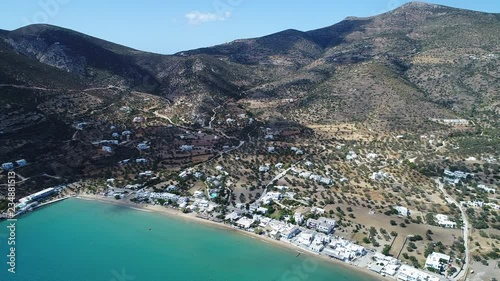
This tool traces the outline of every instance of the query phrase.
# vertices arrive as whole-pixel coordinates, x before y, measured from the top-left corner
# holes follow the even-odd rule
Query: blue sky
[[[242,38],[258,37],[290,28],[304,31],[328,26],[340,21],[348,16],[370,16],[382,13],[395,8],[407,2],[403,0],[316,0],[215,0],[143,0],[139,1],[127,0],[0,0],[0,29],[12,30],[33,23],[47,23],[73,29],[100,38],[142,50],[165,54],[223,43]],[[500,1],[438,0],[432,3],[489,12],[500,13]]]

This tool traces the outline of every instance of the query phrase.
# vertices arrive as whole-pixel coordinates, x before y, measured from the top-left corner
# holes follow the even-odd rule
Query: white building
[[[311,210],[312,213],[317,214],[321,214],[321,215],[325,213],[325,210],[321,208],[317,207],[312,207]]]
[[[263,165],[259,167],[259,172],[268,172],[270,168],[269,165]]]
[[[332,184],[333,180],[332,182],[332,179],[324,177],[321,177],[319,181],[324,184],[328,185]]]
[[[19,159],[21,160],[17,160],[16,163],[18,167],[22,167],[27,165],[27,161],[24,159]]]
[[[333,230],[334,226],[333,226],[325,223],[321,223],[316,227],[317,231],[322,232],[328,234],[330,234]]]
[[[477,186],[479,188],[489,193],[496,193],[496,189],[494,188],[490,188],[483,184],[481,184]]]
[[[141,142],[143,143],[139,143],[137,146],[138,149],[141,150],[148,150],[150,147],[147,142]]]
[[[301,224],[303,222],[304,218],[305,217],[301,214],[303,213],[297,212],[295,212],[293,217],[295,221],[297,224]]]
[[[307,220],[306,225],[307,227],[311,229],[315,229],[320,232],[327,233],[325,234],[330,234],[333,230],[336,224],[336,221],[332,219],[321,217],[317,220],[311,218]]]
[[[440,226],[448,228],[455,228],[457,224],[456,222],[451,221],[447,215],[441,214],[437,214],[436,217],[437,222]]]
[[[432,268],[440,271],[444,271],[448,266],[451,259],[451,257],[442,253],[434,252],[428,256],[425,263],[425,268]]]
[[[309,231],[304,231],[306,232],[301,232],[297,237],[296,243],[300,244],[298,245],[303,245],[309,247],[312,242],[313,241],[315,236],[315,232]]]
[[[282,194],[278,192],[267,192],[264,197],[261,198],[261,199],[264,204],[268,204],[272,201],[280,201],[282,198]]]
[[[312,173],[308,171],[304,171],[306,172],[301,172],[299,175],[300,177],[305,178],[310,178],[310,177]]]
[[[201,198],[204,197],[204,192],[199,190],[197,192],[196,190],[193,194],[193,196],[197,198]]]
[[[48,188],[43,190],[32,194],[23,198],[19,199],[19,200],[20,203],[24,203],[34,201],[38,201],[36,200],[42,199],[51,195],[55,193],[57,191],[53,188]]]
[[[378,171],[380,172],[374,172],[371,177],[372,179],[377,180],[382,180],[390,176],[388,175],[390,174],[382,172]]]
[[[225,220],[235,221],[236,220],[240,218],[241,217],[239,213],[233,211],[232,213],[228,214],[225,216]]]
[[[268,209],[264,207],[258,207],[256,210],[256,212],[261,212],[259,213],[266,214],[268,211]]]
[[[287,239],[291,239],[296,236],[296,235],[300,233],[300,229],[298,227],[294,226],[290,226],[285,228],[284,228],[280,230],[280,232],[281,236]]]
[[[247,229],[251,227],[251,226],[255,221],[254,219],[250,219],[246,217],[242,217],[237,221],[236,220],[235,224],[245,229]]]
[[[406,265],[402,265],[399,270],[397,275],[396,276],[398,280],[407,281],[438,281],[441,279],[438,277],[434,276],[410,266]]]
[[[347,160],[349,161],[357,158],[357,154],[353,151],[349,151],[346,157],[346,161]]]
[[[398,215],[400,216],[407,217],[410,215],[410,211],[405,207],[401,206],[397,206],[393,207],[393,208],[398,211]]]
[[[182,151],[189,152],[187,151],[192,151],[194,147],[193,145],[181,145],[179,149]]]
[[[6,170],[10,170],[14,168],[14,164],[11,162],[6,162],[8,163],[3,163],[2,165],[2,169]]]
[[[108,146],[102,146],[102,151],[109,153],[112,153],[112,148]]]

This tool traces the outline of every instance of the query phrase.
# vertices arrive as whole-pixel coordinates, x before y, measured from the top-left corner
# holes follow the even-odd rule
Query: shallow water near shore
[[[8,246],[6,241],[8,230],[5,221],[0,224],[0,280],[25,281],[161,281],[211,281],[297,281],[301,280],[322,281],[375,281],[374,277],[302,254],[297,257],[297,252],[268,243],[231,231],[201,224],[191,220],[140,211],[117,205],[74,199],[68,199],[24,216],[17,221],[16,238],[16,274],[9,273],[7,264]]]

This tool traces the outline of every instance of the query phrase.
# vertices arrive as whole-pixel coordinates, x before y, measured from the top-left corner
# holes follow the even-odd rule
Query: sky
[[[96,37],[141,50],[164,54],[170,54],[182,51],[225,43],[237,39],[259,37],[290,28],[306,31],[332,25],[349,16],[373,16],[393,9],[409,1],[401,0],[233,0],[22,0],[0,0],[0,29],[11,30],[34,23],[45,23],[72,29]],[[433,3],[485,12],[500,13],[500,1],[440,0],[433,0]]]

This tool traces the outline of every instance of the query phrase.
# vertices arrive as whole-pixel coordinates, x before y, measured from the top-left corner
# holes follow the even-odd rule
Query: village
[[[476,155],[467,158],[449,153],[457,150],[457,145],[444,140],[439,133],[380,135],[370,128],[359,124],[320,125],[307,128],[288,123],[266,126],[238,110],[221,108],[204,127],[196,129],[188,128],[169,118],[164,126],[166,112],[155,111],[135,116],[131,107],[123,106],[120,110],[131,122],[113,124],[84,122],[75,124],[75,138],[92,146],[93,170],[84,170],[91,178],[67,184],[48,196],[64,197],[87,193],[122,202],[133,203],[139,206],[158,205],[283,242],[305,251],[365,268],[384,276],[407,280],[424,280],[457,279],[469,273],[472,264],[479,264],[493,270],[497,266],[488,258],[497,248],[494,226],[498,205],[496,181],[492,173],[481,166],[496,165],[497,155]],[[21,178],[30,161],[22,159],[2,164],[3,170],[16,170]],[[482,227],[481,238],[468,227],[460,208],[465,210],[473,228]],[[27,201],[20,207],[25,213],[40,204],[37,200]],[[223,133],[235,128],[247,128],[244,136]],[[473,244],[463,239],[468,233],[477,240]],[[486,224],[480,222],[486,215],[490,221]],[[464,165],[456,165],[462,158],[466,158]],[[145,104],[149,102],[144,98],[137,101]],[[437,179],[444,189],[438,189]],[[452,196],[446,197],[444,191]]]

